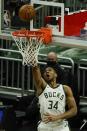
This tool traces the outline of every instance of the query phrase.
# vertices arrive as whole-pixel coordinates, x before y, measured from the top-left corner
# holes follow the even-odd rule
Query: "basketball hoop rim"
[[[23,29],[17,30],[11,33],[13,38],[14,38],[14,40],[20,39],[21,41],[22,39],[22,38],[26,40],[28,40],[25,38],[29,38],[27,39],[30,40],[32,39],[33,41],[33,37],[34,38],[39,41],[42,41],[43,44],[50,44],[48,43],[52,42],[52,29],[43,27],[41,29],[37,30],[33,31],[35,30],[32,31],[27,29]]]
[[[44,33],[44,32],[39,31],[35,31],[25,30],[19,30],[12,32],[12,36],[21,37],[43,37]]]

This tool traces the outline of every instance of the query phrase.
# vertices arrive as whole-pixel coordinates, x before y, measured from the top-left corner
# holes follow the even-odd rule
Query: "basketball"
[[[21,6],[19,10],[19,16],[22,21],[28,21],[32,20],[35,16],[36,13],[34,7],[33,6],[29,4],[24,4],[26,5]]]

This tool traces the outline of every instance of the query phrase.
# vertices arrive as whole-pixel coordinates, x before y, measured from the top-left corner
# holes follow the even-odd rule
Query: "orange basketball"
[[[19,15],[20,19],[24,21],[28,21],[32,20],[35,16],[36,13],[34,7],[33,6],[29,4],[24,4],[26,5],[21,6],[19,10]]]

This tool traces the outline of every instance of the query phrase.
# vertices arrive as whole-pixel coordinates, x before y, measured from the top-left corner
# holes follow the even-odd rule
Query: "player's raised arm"
[[[41,94],[43,90],[46,86],[46,83],[42,77],[41,74],[39,66],[38,65],[34,67],[32,67],[32,71],[35,84],[36,89],[39,95],[40,94]]]

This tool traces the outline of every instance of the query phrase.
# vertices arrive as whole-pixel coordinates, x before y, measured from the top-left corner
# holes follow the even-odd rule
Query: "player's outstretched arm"
[[[32,67],[32,71],[35,84],[36,89],[39,96],[43,91],[43,90],[46,86],[47,83],[45,82],[41,75],[40,69],[38,65],[34,67]]]

